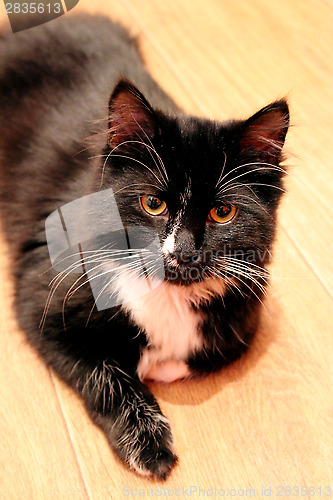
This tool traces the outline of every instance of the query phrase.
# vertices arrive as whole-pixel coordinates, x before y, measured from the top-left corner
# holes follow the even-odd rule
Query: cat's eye
[[[227,205],[222,205],[218,207],[214,207],[210,212],[210,218],[215,222],[222,224],[226,223],[232,220],[235,216],[237,212],[237,208],[231,205],[225,204]]]
[[[167,206],[165,202],[157,197],[153,195],[145,195],[141,197],[141,204],[143,209],[150,215],[156,216],[163,215],[167,212]]]

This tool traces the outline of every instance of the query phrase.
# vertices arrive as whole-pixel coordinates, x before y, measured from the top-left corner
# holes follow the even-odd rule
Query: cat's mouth
[[[206,279],[211,277],[211,272],[207,263],[203,262],[197,252],[190,255],[188,254],[170,254],[165,263],[165,280],[172,284],[177,285],[188,286],[194,283],[198,283],[203,281]]]

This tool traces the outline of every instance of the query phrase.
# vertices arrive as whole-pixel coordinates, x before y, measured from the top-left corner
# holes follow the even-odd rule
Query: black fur
[[[244,270],[218,269],[220,278],[228,282],[229,291],[224,297],[216,297],[195,307],[202,317],[201,330],[206,343],[203,352],[193,353],[187,361],[194,374],[215,371],[239,357],[247,348],[256,329],[265,285],[265,270],[275,231],[276,213],[282,190],[281,150],[289,122],[288,106],[285,101],[277,101],[247,120],[221,123],[184,115],[147,73],[138,54],[136,44],[123,28],[102,17],[79,16],[55,20],[44,26],[13,35],[4,33],[0,40],[0,203],[3,224],[11,249],[16,287],[16,309],[20,325],[48,364],[81,395],[93,419],[104,431],[117,453],[134,468],[165,478],[176,460],[172,445],[170,427],[149,390],[138,378],[136,368],[148,338],[119,305],[111,310],[97,311],[88,284],[79,289],[67,303],[63,317],[63,299],[76,277],[70,276],[61,283],[52,299],[42,332],[39,327],[49,292],[49,283],[57,273],[51,268],[45,235],[45,220],[52,212],[73,200],[109,187],[114,189],[124,227],[138,224],[155,229],[162,243],[177,223],[179,228],[175,241],[174,255],[165,258],[166,278],[172,286],[188,286],[211,275],[217,257],[232,257],[252,271],[252,279]],[[139,199],[148,192],[167,202],[168,215],[153,218],[143,211]],[[219,226],[207,217],[212,208],[223,203],[237,207],[238,212],[234,222]],[[168,186],[156,190],[157,154],[163,160],[168,176]],[[226,182],[232,180],[228,190],[219,194],[216,185],[223,170]],[[184,207],[181,194],[190,188],[191,194]],[[172,266],[172,258],[180,263],[177,274]],[[194,278],[190,274],[194,268],[198,272]],[[148,166],[150,170],[140,167],[141,162]]]

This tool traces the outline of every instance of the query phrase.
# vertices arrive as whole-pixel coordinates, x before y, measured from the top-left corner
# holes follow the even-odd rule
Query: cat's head
[[[246,276],[248,265],[264,267],[270,251],[276,224],[276,210],[283,191],[282,149],[289,124],[289,112],[286,100],[279,100],[265,107],[247,120],[220,122],[188,116],[169,116],[152,107],[138,89],[128,82],[121,80],[110,99],[110,117],[107,156],[103,169],[103,187],[113,188],[124,227],[138,225],[151,228],[158,234],[165,263],[166,279],[175,284],[187,285],[214,276]]]

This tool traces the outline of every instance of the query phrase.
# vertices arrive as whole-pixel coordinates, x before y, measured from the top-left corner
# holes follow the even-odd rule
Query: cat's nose
[[[176,255],[190,256],[196,253],[196,246],[193,232],[186,228],[182,227],[176,232],[174,243],[173,253]]]

